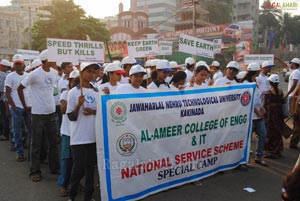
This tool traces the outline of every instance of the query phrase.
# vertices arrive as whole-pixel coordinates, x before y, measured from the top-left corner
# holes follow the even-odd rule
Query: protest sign
[[[249,54],[244,56],[245,62],[246,66],[247,65],[253,62],[259,63],[260,65],[265,61],[272,61],[270,62],[274,63],[274,55],[272,54]]]
[[[47,38],[48,59],[49,61],[62,62],[72,62],[76,64],[80,62],[90,62],[103,63],[104,61],[104,46],[103,42],[95,41],[72,40]]]
[[[159,55],[172,55],[173,46],[173,42],[167,41],[159,41]]]
[[[30,50],[18,49],[17,50],[17,54],[21,54],[22,55],[24,60],[33,60],[38,58],[39,56],[39,51]]]
[[[221,51],[222,39],[214,39],[213,41],[214,45],[213,49],[214,47],[214,54],[218,54],[222,52]]]
[[[234,168],[243,163],[247,163],[249,154],[249,146],[251,130],[254,84],[243,84],[225,87],[207,88],[192,90],[145,93],[133,94],[113,94],[100,96],[97,105],[96,130],[98,169],[101,180],[101,200],[136,200],[157,192],[207,177],[221,171]]]
[[[128,49],[128,55],[133,58],[138,58],[150,56],[154,56],[158,54],[159,53],[158,40],[156,39],[148,39],[146,40],[131,40],[127,41]]]
[[[179,38],[179,51],[191,54],[205,57],[212,58],[214,57],[214,44],[213,42],[201,39],[186,35],[182,34],[181,34]]]

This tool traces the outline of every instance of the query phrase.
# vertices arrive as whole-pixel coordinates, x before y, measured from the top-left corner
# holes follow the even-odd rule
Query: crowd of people
[[[263,157],[275,159],[281,157],[283,149],[282,130],[285,117],[282,110],[286,101],[290,106],[290,113],[294,121],[294,131],[290,143],[290,148],[296,149],[300,139],[299,110],[300,76],[300,60],[296,58],[292,59],[289,66],[276,57],[283,67],[292,71],[289,81],[288,91],[285,95],[279,87],[279,75],[270,73],[275,64],[267,60],[261,64],[255,63],[250,63],[245,71],[241,71],[238,63],[234,61],[229,61],[224,70],[218,61],[214,61],[209,65],[203,61],[196,62],[191,56],[185,59],[184,69],[174,61],[159,59],[147,60],[144,65],[132,58],[126,56],[123,60],[104,64],[88,63],[82,63],[77,66],[69,62],[57,63],[48,61],[48,53],[45,49],[36,60],[26,67],[22,55],[14,55],[11,62],[2,58],[0,65],[1,69],[0,82],[1,141],[11,140],[11,151],[16,151],[16,161],[23,162],[27,158],[30,162],[29,176],[33,182],[39,182],[42,178],[40,164],[48,157],[49,170],[51,174],[59,174],[57,183],[61,188],[61,196],[68,196],[70,200],[75,200],[81,180],[85,176],[85,201],[93,200],[94,182],[94,171],[97,164],[95,127],[90,125],[95,125],[96,105],[96,98],[98,93],[108,94],[117,93],[137,93],[155,90],[185,90],[217,86],[234,85],[241,83],[256,83],[256,88],[254,96],[253,119],[252,126],[258,140],[254,163],[264,166],[268,166]],[[242,170],[251,167],[251,163],[239,166]],[[25,157],[24,148],[29,145],[29,154]],[[59,141],[61,148],[57,146]]]

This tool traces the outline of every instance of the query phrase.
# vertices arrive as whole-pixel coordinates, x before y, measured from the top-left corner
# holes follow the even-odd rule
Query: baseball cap
[[[185,65],[190,64],[188,65],[192,65],[195,64],[195,60],[191,57],[187,57],[185,60]]]
[[[152,69],[148,68],[146,69],[146,73],[143,78],[145,80],[149,78],[151,78],[151,70]]]
[[[79,72],[78,70],[74,70],[70,73],[69,78],[69,79],[78,77],[80,73]]]
[[[212,66],[216,67],[220,67],[220,63],[217,61],[213,61],[211,65]]]
[[[169,63],[171,68],[173,68],[171,69],[181,70],[181,66],[179,65],[178,64],[176,61],[170,61]]]
[[[11,67],[11,63],[7,60],[6,59],[2,59],[0,63],[1,66]]]
[[[269,61],[264,61],[262,64],[262,68],[269,67],[274,67],[275,66],[273,62]]]
[[[234,61],[231,61],[227,64],[226,69],[229,68],[234,68],[238,70],[239,70],[239,66],[238,62]]]
[[[276,74],[272,74],[268,79],[270,82],[275,83],[279,83],[279,76]]]
[[[201,66],[205,66],[209,72],[210,70],[210,68],[205,61],[200,61],[196,63],[196,67]]]
[[[240,72],[236,75],[237,80],[238,79],[243,79],[247,73],[247,71],[242,71]]]
[[[150,64],[151,67],[156,66],[158,61],[160,60],[158,59],[154,59],[152,60],[151,61],[151,66]]]
[[[92,66],[96,68],[94,69],[98,69],[99,67],[100,66],[96,63],[81,63],[80,68],[80,70],[81,72],[85,70],[87,67]]]
[[[135,59],[128,56],[127,56],[125,57],[124,57],[121,63],[122,65],[127,64],[131,64],[132,65],[136,64],[137,61]]]
[[[300,59],[298,58],[294,58],[289,62],[290,64],[293,63],[300,64]]]
[[[259,71],[260,69],[260,65],[258,63],[254,62],[253,62],[249,64],[247,68],[248,71]]]
[[[140,73],[146,74],[146,70],[140,65],[139,64],[132,66],[129,72],[129,76]]]
[[[48,59],[48,50],[46,49],[47,50],[43,50],[39,55],[39,59],[42,61],[44,61]]]
[[[146,68],[147,67],[150,67],[151,65],[152,60],[147,60],[145,63]]]
[[[37,68],[43,65],[42,64],[42,63],[40,59],[36,59],[31,63],[31,67],[32,69]]]
[[[159,70],[161,70],[167,72],[172,72],[173,70],[171,68],[168,60],[162,59],[163,60],[159,60],[156,65],[156,69]]]
[[[15,54],[12,59],[13,60],[13,64],[18,63],[24,63],[24,60],[22,55],[20,54]]]
[[[114,72],[118,74],[124,75],[125,73],[125,71],[116,63],[110,63],[105,67],[104,71],[107,73],[110,72]]]

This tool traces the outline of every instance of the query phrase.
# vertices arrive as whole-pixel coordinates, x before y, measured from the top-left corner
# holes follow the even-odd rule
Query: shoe
[[[18,162],[23,162],[25,159],[23,154],[18,154],[16,160]]]
[[[290,145],[289,148],[291,149],[300,150],[300,148],[299,147]]]
[[[4,136],[3,134],[1,137],[0,135],[0,141],[6,141],[10,138]]]
[[[261,165],[265,167],[269,167],[268,166],[265,161],[264,161],[261,159],[255,159],[255,163]]]
[[[30,176],[32,181],[34,182],[38,182],[41,181],[41,175],[37,174],[34,174]]]
[[[242,171],[248,171],[248,167],[244,164],[240,164],[236,169]]]

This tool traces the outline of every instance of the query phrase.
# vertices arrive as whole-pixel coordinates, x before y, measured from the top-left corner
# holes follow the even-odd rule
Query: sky
[[[97,18],[102,18],[106,16],[114,16],[118,14],[119,6],[118,6],[120,2],[122,2],[124,6],[124,11],[125,11],[129,10],[130,2],[130,0],[74,0],[75,4],[79,5],[84,9],[87,14]],[[0,0],[0,6],[10,5],[10,0]],[[287,2],[290,0],[274,0],[272,2]],[[294,11],[291,13],[295,14],[299,14],[300,12],[300,7],[298,7],[298,11]],[[263,0],[259,0],[260,4],[262,4]],[[297,3],[300,4],[300,0],[295,0],[299,2]]]

